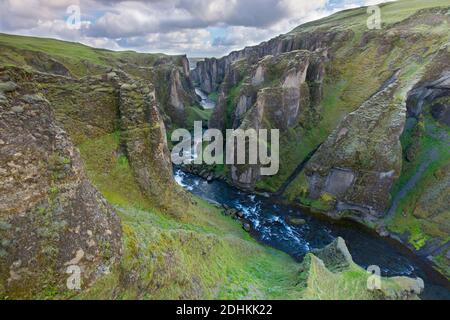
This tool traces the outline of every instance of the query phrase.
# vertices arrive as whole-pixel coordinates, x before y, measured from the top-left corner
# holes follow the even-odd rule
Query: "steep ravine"
[[[365,29],[364,10],[357,8],[351,16],[341,13],[297,28],[291,32],[255,46],[234,52],[222,58],[201,60],[191,74],[192,79],[205,93],[218,92],[218,102],[209,124],[210,128],[228,129],[275,128],[281,130],[280,171],[276,176],[260,177],[257,166],[238,165],[227,168],[228,179],[236,187],[247,191],[260,190],[283,195],[292,203],[310,207],[335,219],[352,219],[373,229],[385,236],[392,236],[431,261],[445,276],[450,277],[450,251],[446,251],[450,231],[448,203],[448,178],[449,157],[448,151],[449,69],[448,32],[441,32],[449,23],[448,4],[436,1],[419,4],[386,23],[381,31]],[[403,1],[381,5],[382,15],[396,12]],[[438,154],[427,162],[424,158],[437,148]],[[414,170],[418,170],[423,174],[414,177]],[[425,33],[422,25],[429,26]],[[420,163],[429,164],[421,168]]]

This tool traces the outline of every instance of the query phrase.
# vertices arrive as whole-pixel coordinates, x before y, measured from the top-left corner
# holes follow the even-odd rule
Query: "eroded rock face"
[[[324,61],[326,57],[326,52],[311,52],[304,50],[300,50],[273,56],[266,56],[255,63],[251,61],[240,61],[232,64],[221,87],[218,102],[209,124],[209,128],[216,128],[224,130],[229,128],[246,130],[251,129],[279,129],[282,133],[298,125],[311,125],[313,116],[318,112],[317,108],[321,98],[321,90],[324,73]],[[250,190],[254,189],[256,183],[260,178],[260,165],[255,163],[250,165],[231,165],[231,181],[240,188]],[[239,83],[238,90],[235,88]]]
[[[0,296],[23,298],[43,297],[47,295],[70,294],[65,282],[73,272],[80,271],[82,289],[86,288],[93,282],[111,269],[120,258],[122,250],[120,221],[113,209],[87,179],[78,153],[65,132],[57,125],[49,103],[40,95],[30,94],[21,88],[7,94],[6,102],[0,104],[0,236],[1,240],[0,255]]]
[[[314,155],[306,166],[305,171],[309,184],[309,196],[315,200],[327,193],[335,199],[335,208],[339,211],[347,209],[359,211],[368,219],[381,216],[389,204],[389,192],[393,183],[400,173],[402,162],[402,152],[400,140],[406,117],[406,110],[405,103],[394,98],[394,93],[398,84],[394,83],[372,97],[355,111],[349,114],[331,134]]]
[[[288,34],[279,36],[256,46],[247,47],[242,50],[233,52],[226,56],[219,59],[213,58],[198,62],[196,67],[191,73],[192,80],[200,85],[201,89],[208,93],[217,91],[231,69],[234,62],[241,60],[253,61],[253,63],[268,55],[277,56],[283,53],[299,50],[305,50],[314,51],[325,48],[330,47],[332,42],[337,43],[343,41],[352,35],[350,31],[344,32],[336,32],[332,31],[326,32],[319,31],[314,33]],[[263,70],[259,70],[255,80],[261,80]]]
[[[318,258],[322,260],[324,264],[329,270],[334,271],[342,271],[350,267],[353,262],[352,257],[347,247],[344,238],[338,237],[331,243],[327,246],[321,249],[313,250],[312,253]]]
[[[143,191],[162,208],[170,208],[170,200],[176,193],[178,189],[173,178],[172,165],[169,150],[167,144],[166,129],[159,111],[154,88],[151,83],[143,81],[137,81],[132,84],[123,84],[120,88],[120,101],[119,105],[121,117],[120,122],[122,133],[122,142],[124,146],[136,179]]]

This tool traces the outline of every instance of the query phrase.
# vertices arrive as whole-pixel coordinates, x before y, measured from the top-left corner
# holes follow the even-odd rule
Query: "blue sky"
[[[162,52],[172,54],[186,54],[199,57],[208,56],[221,56],[235,50],[267,40],[282,33],[286,33],[302,23],[320,18],[342,9],[382,2],[382,0],[166,0],[132,1],[110,0],[0,0],[0,32],[49,37],[84,43],[88,45],[116,50],[134,50],[142,52]],[[66,9],[75,5],[80,9],[80,24],[75,28],[69,28],[66,19],[71,15]]]

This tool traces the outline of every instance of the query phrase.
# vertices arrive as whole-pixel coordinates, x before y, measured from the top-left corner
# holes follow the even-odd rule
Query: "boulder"
[[[14,91],[18,88],[18,86],[15,82],[11,81],[6,81],[8,82],[0,82],[0,93],[6,93]]]

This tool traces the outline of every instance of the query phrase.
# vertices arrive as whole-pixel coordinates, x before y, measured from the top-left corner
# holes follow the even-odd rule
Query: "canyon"
[[[367,236],[376,243],[392,241],[420,260],[447,289],[450,272],[449,160],[450,56],[448,27],[450,7],[446,1],[419,1],[386,3],[380,6],[386,17],[381,30],[367,30],[365,8],[350,9],[303,25],[286,34],[221,58],[204,58],[192,69],[186,56],[108,51],[56,40],[0,34],[0,298],[5,299],[100,299],[417,299],[425,289],[422,282],[405,274],[383,275],[382,286],[370,291],[366,285],[370,274],[352,258],[345,242],[338,234],[294,257],[289,250],[261,243],[249,236],[264,219],[249,220],[253,212],[239,214],[241,207],[232,212],[202,190],[225,182],[232,190],[221,186],[216,196],[235,194],[235,199],[260,196],[297,208],[300,212],[285,219],[281,213],[269,223],[284,225],[286,221],[323,226],[306,218],[305,214],[318,215],[332,225],[351,220],[382,236]],[[170,159],[171,133],[178,128],[193,129],[194,121],[201,121],[211,129],[280,129],[280,172],[272,176],[259,176],[260,165],[224,165],[174,168]],[[72,290],[65,285],[69,266],[80,267],[82,289]],[[179,176],[183,170],[208,178],[209,182],[190,177],[190,186]],[[349,240],[350,251],[356,241]]]

